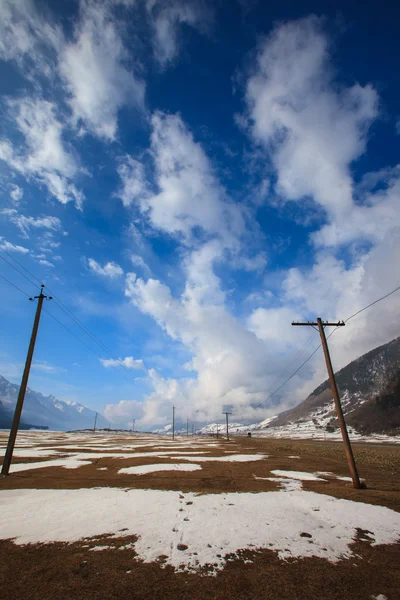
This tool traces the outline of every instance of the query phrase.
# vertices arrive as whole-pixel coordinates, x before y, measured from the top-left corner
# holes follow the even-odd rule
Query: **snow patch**
[[[195,570],[210,563],[220,569],[226,564],[225,555],[246,548],[276,550],[280,559],[317,556],[335,562],[352,556],[351,545],[359,527],[371,531],[372,545],[396,543],[400,534],[400,514],[387,508],[299,490],[256,493],[236,493],[201,495],[171,491],[106,488],[93,488],[75,490],[23,489],[0,491],[0,539],[14,539],[16,544],[43,543],[58,541],[72,542],[113,532],[116,538],[134,535],[139,536],[133,547],[144,562],[152,562],[165,554],[167,563],[178,569]],[[39,513],[40,519],[34,518]]]

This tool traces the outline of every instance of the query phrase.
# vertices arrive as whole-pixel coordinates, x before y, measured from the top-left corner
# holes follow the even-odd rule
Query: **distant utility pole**
[[[218,440],[219,428],[219,423],[217,423],[216,426],[216,436]]]
[[[226,429],[227,441],[229,441],[229,430],[228,415],[233,414],[229,412],[227,412],[222,413],[226,415]]]
[[[97,417],[98,413],[96,411],[95,418],[93,431],[94,433],[96,429]]]
[[[31,301],[38,299],[37,307],[29,346],[20,388],[10,432],[6,451],[2,468],[2,475],[8,475],[11,462],[22,411],[27,386],[35,345],[40,319],[43,301],[45,299],[51,300],[52,298],[43,294],[44,285],[42,283],[41,288],[40,295],[28,299]]]
[[[175,437],[175,406],[173,406],[172,411],[173,411],[172,428],[172,438],[174,441]]]
[[[187,419],[187,437],[189,437],[189,419]]]
[[[192,436],[194,436],[194,424],[192,424]]]
[[[332,326],[337,327],[346,325],[342,320],[336,323],[324,322],[319,318],[317,318],[317,322],[297,323],[293,321],[292,326],[311,326],[315,329],[317,326],[319,332],[324,353],[328,374],[330,380],[331,388],[335,403],[336,410],[345,450],[346,455],[353,483],[354,488],[359,489],[363,487],[360,481],[350,441],[344,417],[334,373],[331,361],[329,350],[325,333],[325,327]]]
[[[133,419],[133,428],[132,430],[134,433],[135,429],[135,419]]]

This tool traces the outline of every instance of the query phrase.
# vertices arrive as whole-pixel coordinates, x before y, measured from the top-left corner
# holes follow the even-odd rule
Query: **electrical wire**
[[[13,283],[7,279],[7,278],[0,274],[0,277],[16,289],[24,295],[29,298],[30,296]]]
[[[57,305],[67,316],[73,320],[78,327],[105,351],[110,355],[112,359],[116,364],[118,369],[122,369],[130,375],[132,375],[128,368],[124,365],[122,361],[113,356],[113,352],[90,331],[84,323],[77,318],[74,314],[52,291],[47,285],[46,288],[52,296],[53,300]],[[21,264],[16,258],[12,256],[2,247],[3,252],[4,252],[41,285],[41,281],[30,271]],[[32,280],[25,275],[11,263],[10,263],[0,255],[3,260],[29,281],[33,285],[37,285]],[[136,384],[140,384],[148,391],[152,391],[151,388],[140,379],[135,379],[131,380]]]
[[[386,298],[390,296],[400,289],[400,285],[388,293],[374,301],[368,305],[358,311],[346,319],[345,322],[346,323],[353,318],[362,312]]]

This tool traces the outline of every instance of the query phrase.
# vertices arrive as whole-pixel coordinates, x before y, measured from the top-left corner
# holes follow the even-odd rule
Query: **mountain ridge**
[[[50,429],[59,430],[76,429],[93,426],[96,411],[94,411],[75,401],[66,401],[60,400],[51,394],[46,396],[27,387],[21,418],[21,428],[36,427],[47,427]],[[12,420],[20,386],[12,383],[0,375],[0,427],[5,428],[10,427]],[[98,427],[105,427],[108,423],[101,414],[98,414]]]

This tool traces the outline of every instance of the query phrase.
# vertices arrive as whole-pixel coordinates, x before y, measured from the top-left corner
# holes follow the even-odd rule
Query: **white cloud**
[[[190,244],[197,229],[201,229],[204,235],[222,237],[226,246],[235,246],[239,237],[245,233],[245,223],[241,208],[229,200],[224,189],[219,182],[208,159],[199,143],[195,142],[179,115],[167,115],[157,111],[152,118],[152,127],[151,148],[156,170],[156,181],[159,191],[154,195],[149,194],[136,197],[142,212],[147,215],[153,227],[169,234],[180,237],[185,243]]]
[[[55,231],[59,231],[61,228],[61,222],[58,217],[48,216],[38,217],[26,216],[18,214],[16,210],[12,210],[8,215],[10,221],[16,225],[21,231],[25,237],[29,237],[30,229],[47,229]]]
[[[39,370],[45,372],[49,372],[49,373],[58,371],[59,369],[58,368],[53,366],[46,362],[34,362],[32,365],[32,369]]]
[[[276,189],[284,199],[299,201],[310,196],[323,207],[331,218],[341,217],[352,208],[353,185],[349,165],[364,152],[369,124],[377,115],[378,96],[370,85],[363,87],[358,84],[348,87],[337,85],[333,78],[334,74],[330,61],[328,39],[323,30],[323,22],[315,16],[277,26],[260,46],[254,71],[246,84],[247,123],[252,136],[265,147],[277,172],[278,178]]]
[[[65,46],[60,56],[60,69],[70,96],[69,102],[76,122],[82,121],[84,127],[97,136],[114,141],[117,131],[118,110],[125,105],[131,105],[143,110],[145,85],[134,73],[134,69],[120,34],[121,24],[116,21],[110,9],[111,4],[88,0],[80,3],[80,17],[75,26],[74,41]]]
[[[25,247],[13,244],[4,238],[4,237],[0,236],[0,248],[7,251],[8,252],[15,252],[23,254],[26,254],[30,252],[29,249],[25,248]]]
[[[117,359],[100,359],[101,364],[106,368],[113,367],[117,367],[122,365],[128,369],[139,370],[145,370],[144,364],[142,359],[135,359],[131,356],[126,356],[128,357]]]
[[[273,404],[266,402],[271,383],[275,378],[280,352],[285,352],[291,347],[293,336],[289,321],[284,328],[282,318],[279,325],[280,337],[278,343],[268,344],[230,314],[225,302],[225,294],[214,271],[214,266],[220,259],[221,244],[215,241],[206,244],[186,257],[184,264],[187,277],[184,293],[176,299],[167,286],[155,279],[143,280],[129,273],[126,280],[126,295],[145,314],[152,316],[169,337],[183,344],[192,357],[188,369],[197,375],[183,380],[166,379],[154,372],[149,373],[155,392],[144,399],[144,418],[147,425],[167,422],[172,402],[189,416],[200,420],[214,420],[219,417],[224,405],[232,405],[234,412],[242,419],[260,420],[275,411]],[[296,311],[292,311],[293,319],[297,316]]]
[[[122,276],[124,273],[123,269],[116,263],[112,261],[108,262],[102,267],[98,262],[91,258],[88,258],[88,266],[90,270],[98,275],[108,278],[113,279]]]
[[[114,424],[132,427],[133,419],[135,419],[137,424],[143,417],[143,403],[133,400],[122,400],[115,404],[107,404],[104,410],[105,418]]]
[[[140,201],[147,197],[149,193],[147,180],[145,176],[143,164],[129,155],[120,158],[117,171],[122,183],[121,188],[117,191],[115,195],[120,198],[125,206],[127,207],[136,202],[140,203]]]
[[[54,264],[49,261],[45,259],[41,259],[37,262],[43,266],[54,268]]]
[[[153,44],[155,56],[159,63],[163,66],[175,59],[178,53],[179,47],[179,26],[184,25],[193,27],[204,33],[210,25],[212,18],[212,13],[206,5],[198,1],[184,0],[171,0],[167,1],[147,0],[146,5],[152,20],[152,25],[154,33]]]
[[[149,275],[151,274],[151,270],[144,260],[140,255],[134,254],[132,253],[129,257],[131,261],[133,266],[140,269]]]
[[[18,205],[23,196],[23,190],[17,185],[12,185],[11,187],[10,196],[14,204],[14,205]]]
[[[45,100],[24,98],[22,99],[9,101],[8,105],[18,130],[22,133],[25,139],[22,152],[14,149],[10,142],[6,140],[0,141],[0,159],[6,162],[11,167],[27,177],[33,177],[38,181],[46,185],[50,193],[62,203],[74,201],[79,208],[83,200],[83,195],[71,181],[76,175],[78,171],[78,165],[71,149],[67,148],[62,136],[63,128],[56,115],[55,105]]]
[[[39,8],[39,4],[30,0],[3,0],[0,4],[0,59],[5,60],[15,60],[24,70],[24,75],[32,77],[34,71],[39,70],[47,75],[51,75],[55,60],[54,52],[59,50],[63,42],[63,35],[61,29],[56,24],[52,23],[50,15],[43,5]]]

